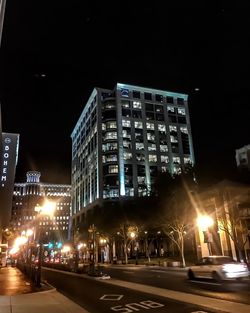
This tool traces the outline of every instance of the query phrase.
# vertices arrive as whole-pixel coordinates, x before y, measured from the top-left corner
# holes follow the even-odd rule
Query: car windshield
[[[214,258],[213,260],[213,264],[217,265],[221,265],[229,263],[236,262],[230,257],[222,257],[220,258]]]

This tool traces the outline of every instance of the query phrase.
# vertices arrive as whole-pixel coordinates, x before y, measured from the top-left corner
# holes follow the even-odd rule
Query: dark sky
[[[42,182],[70,183],[71,151],[71,143],[70,134],[94,86],[112,89],[117,82],[125,83],[172,91],[188,93],[196,163],[201,177],[211,172],[217,180],[226,177],[235,169],[235,149],[250,143],[250,27],[249,10],[225,7],[221,6],[206,8],[189,2],[184,6],[167,7],[164,2],[150,1],[149,3],[133,1],[112,1],[52,0],[11,0],[7,0],[0,58],[0,99],[2,106],[3,132],[20,133],[20,147],[16,181],[23,181],[27,170],[41,170]]]

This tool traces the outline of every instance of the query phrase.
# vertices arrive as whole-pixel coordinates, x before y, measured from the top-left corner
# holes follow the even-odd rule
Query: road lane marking
[[[153,295],[162,297],[177,301],[196,305],[204,309],[210,309],[219,310],[223,312],[230,313],[240,312],[241,313],[250,313],[250,305],[245,304],[241,303],[224,300],[188,293],[166,289],[161,288],[152,286],[135,283],[114,279],[107,281],[103,281],[103,283],[111,284],[124,288],[128,288],[140,292],[147,293]]]
[[[100,300],[113,301],[117,301],[121,300],[124,295],[110,294],[106,294],[108,295],[102,295],[104,296],[100,297]]]

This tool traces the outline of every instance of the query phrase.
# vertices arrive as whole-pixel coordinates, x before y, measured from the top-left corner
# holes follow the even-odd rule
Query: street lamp
[[[37,287],[41,287],[41,271],[42,261],[43,247],[43,243],[41,233],[41,225],[39,225],[40,219],[41,217],[46,216],[50,217],[51,218],[53,217],[56,207],[56,203],[47,199],[46,199],[43,206],[38,205],[35,207],[35,211],[38,213],[36,222],[37,220],[36,226],[38,229],[37,237],[39,245],[38,263],[37,270],[37,275],[36,280],[35,282]]]
[[[212,233],[209,231],[209,227],[213,226],[214,222],[212,218],[210,216],[206,215],[200,215],[197,219],[197,224],[199,228],[200,228],[203,233],[204,237],[204,243],[208,243],[207,244],[209,255],[212,255],[211,242],[213,241],[212,237]]]

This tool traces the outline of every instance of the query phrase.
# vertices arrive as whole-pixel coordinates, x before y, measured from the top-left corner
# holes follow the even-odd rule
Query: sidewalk
[[[60,293],[54,287],[47,285],[39,289],[34,287],[17,268],[8,267],[0,268],[0,313],[45,313],[90,313],[84,309]]]

